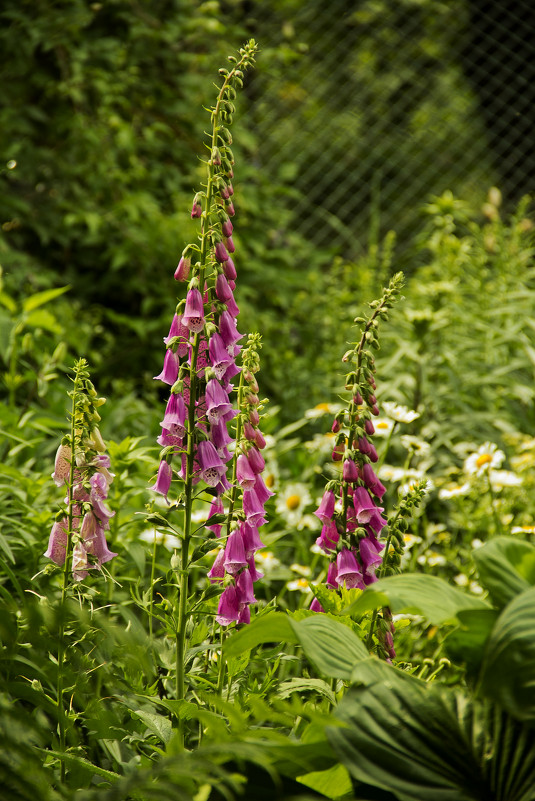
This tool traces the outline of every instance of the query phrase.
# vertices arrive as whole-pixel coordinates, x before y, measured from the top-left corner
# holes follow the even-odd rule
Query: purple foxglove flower
[[[220,188],[220,193],[221,197],[225,200],[229,200],[230,196],[229,190],[227,185],[223,184]]]
[[[60,444],[56,453],[54,470],[52,477],[57,487],[61,486],[70,478],[70,473],[72,452],[69,445]]]
[[[159,467],[156,482],[150,489],[160,494],[162,494],[167,502],[167,496],[170,488],[172,477],[172,466],[165,460],[161,460]]]
[[[360,393],[358,391],[354,394],[353,401],[357,406],[363,404],[363,399]]]
[[[115,477],[115,474],[111,473],[109,469],[111,465],[110,458],[107,454],[99,454],[91,460],[90,464],[96,467],[99,473],[103,475],[108,485],[110,485]]]
[[[88,574],[88,569],[90,566],[85,545],[81,542],[77,542],[74,547],[73,551],[72,560],[73,577],[75,581],[80,581],[86,578]]]
[[[237,274],[235,266],[233,259],[229,256],[227,260],[223,264],[223,269],[225,275],[229,281],[233,281],[237,278]]]
[[[221,420],[216,423],[211,425],[210,432],[210,438],[216,449],[218,454],[223,462],[228,462],[232,456],[226,447],[233,440],[229,433],[225,421]]]
[[[309,609],[312,611],[321,613],[325,613],[325,611],[321,605],[317,598],[314,598],[311,603]]]
[[[335,493],[331,490],[326,490],[323,495],[322,499],[318,508],[314,513],[315,516],[324,523],[331,521],[333,517],[335,508]]]
[[[261,453],[256,447],[253,447],[248,450],[247,454],[247,458],[252,469],[255,474],[261,474],[265,467],[265,461]]]
[[[227,394],[217,379],[212,379],[207,383],[206,390],[206,404],[208,421],[212,424],[219,422],[220,418],[228,413],[233,408],[230,402]]]
[[[374,434],[375,433],[375,429],[371,419],[366,419],[364,424],[366,433],[370,436]]]
[[[239,529],[235,529],[228,537],[225,549],[224,565],[226,572],[232,575],[236,575],[241,569],[247,566],[246,556],[242,533]]]
[[[183,397],[179,394],[172,393],[167,403],[164,419],[160,424],[162,428],[167,430],[171,436],[183,438],[185,432],[185,423],[187,415],[187,408]]]
[[[236,478],[241,487],[245,489],[253,489],[256,481],[256,476],[251,467],[247,458],[244,454],[240,454],[237,459],[236,468]]]
[[[53,525],[49,538],[48,547],[44,555],[58,565],[62,565],[65,563],[67,542],[68,542],[68,520],[65,516],[61,521],[56,521]]]
[[[259,527],[266,522],[263,506],[259,500],[255,490],[244,490],[243,495],[243,509],[248,523],[255,526]]]
[[[234,298],[233,294],[226,300],[226,306],[227,310],[232,317],[236,318],[240,314],[240,310]]]
[[[191,217],[192,219],[196,218],[200,218],[202,214],[202,207],[200,203],[195,201],[194,200],[192,207],[191,213]]]
[[[232,202],[225,206],[225,210],[228,215],[228,216],[233,217],[235,214],[235,209]]]
[[[236,585],[239,596],[239,600],[241,604],[247,604],[256,603],[256,599],[254,595],[252,576],[247,568],[238,574]]]
[[[219,332],[226,347],[233,346],[244,336],[238,332],[235,319],[230,315],[228,311],[223,311],[220,317],[219,324]]]
[[[369,576],[375,576],[376,567],[382,563],[382,558],[377,551],[373,543],[372,544],[368,538],[364,538],[360,540],[359,547],[359,557],[363,572]]]
[[[362,477],[369,490],[377,497],[381,500],[386,490],[384,486],[378,478],[370,464],[366,463],[362,469]]]
[[[249,420],[251,424],[255,426],[258,425],[260,418],[258,410],[254,408],[253,408],[249,410]]]
[[[335,549],[339,539],[339,533],[336,524],[334,520],[330,520],[323,525],[320,537],[316,538],[316,544],[326,553],[330,553]]]
[[[254,489],[254,490],[261,504],[264,505],[270,497],[271,497],[275,494],[268,489],[265,483],[261,474],[257,474]]]
[[[266,447],[266,441],[262,433],[258,428],[255,432],[255,436],[254,440],[257,447],[261,450]]]
[[[164,360],[163,370],[160,374],[154,377],[154,380],[159,380],[172,386],[176,381],[178,376],[179,362],[179,358],[178,353],[173,353],[172,349],[167,349]]]
[[[220,480],[218,484],[214,488],[214,490],[218,496],[222,494],[231,488],[231,485],[227,479],[226,475],[222,475]]]
[[[239,617],[236,624],[249,624],[251,619],[250,612],[250,607],[247,605],[241,605],[241,609]]]
[[[216,280],[215,288],[216,296],[221,302],[226,302],[229,298],[233,297],[233,292],[230,287],[227,279],[224,274],[218,274]]]
[[[235,291],[236,287],[236,283],[235,279],[230,279],[229,277],[229,285],[233,292]]]
[[[378,460],[378,455],[375,446],[371,443],[369,443],[369,449],[368,456],[371,462],[376,463]]]
[[[215,249],[215,258],[218,262],[223,263],[229,259],[229,254],[223,242],[216,242]]]
[[[234,357],[230,355],[223,339],[220,334],[216,332],[211,337],[209,341],[209,355],[210,361],[216,376],[220,381],[225,374],[229,366],[234,364]]]
[[[233,226],[232,222],[228,219],[222,223],[222,233],[224,237],[228,237],[232,235],[233,230]]]
[[[205,324],[204,313],[204,307],[201,294],[198,289],[194,288],[188,291],[186,298],[186,304],[184,313],[182,316],[182,323],[192,332],[197,333],[203,330]]]
[[[231,236],[230,236],[225,239],[225,244],[227,251],[231,254],[235,252],[235,246],[233,240]]]
[[[358,437],[357,445],[359,450],[362,454],[368,455],[370,452],[371,444],[365,436]]]
[[[162,447],[174,446],[176,450],[182,448],[183,444],[183,438],[181,437],[171,435],[170,432],[163,428],[161,435],[157,437],[157,443]]]
[[[108,490],[108,484],[105,478],[102,474],[97,472],[91,477],[90,482],[91,489],[90,492],[90,501],[95,512],[101,521],[102,525],[107,528],[109,523],[109,519],[115,515],[106,505],[103,501],[107,498]]]
[[[240,608],[239,595],[235,586],[229,585],[222,594],[219,601],[216,620],[220,625],[226,626],[239,620],[240,614]]]
[[[191,266],[191,258],[182,256],[175,271],[174,276],[175,280],[180,281],[187,281],[189,274]]]
[[[258,571],[254,559],[254,555],[252,554],[247,557],[247,561],[249,569],[253,582],[260,580],[264,577],[264,574]]]
[[[243,541],[246,557],[247,558],[249,557],[264,546],[259,537],[258,529],[254,526],[247,523],[242,523],[240,527],[242,534]]]
[[[362,525],[369,523],[370,519],[377,509],[367,489],[362,486],[358,486],[353,493],[353,501],[358,523]]]
[[[343,468],[342,473],[343,480],[349,483],[355,483],[358,479],[359,476],[358,471],[358,467],[352,459],[345,459],[343,464]]]
[[[226,472],[226,466],[221,460],[212,442],[206,440],[199,443],[197,449],[197,457],[199,465],[200,476],[208,486],[215,487],[220,481]]]
[[[208,519],[215,515],[220,514],[224,514],[224,506],[222,500],[218,497],[212,501],[209,511]],[[215,524],[211,525],[207,525],[206,529],[211,531],[216,537],[219,537],[222,529],[222,524]]]
[[[225,557],[225,549],[220,549],[217,554],[211,569],[210,570],[207,575],[211,583],[219,582],[223,580],[225,575],[224,561]]]
[[[118,554],[110,551],[107,545],[104,528],[98,524],[92,513],[88,513],[84,518],[80,533],[84,537],[84,523],[87,518],[93,518],[94,522],[90,520],[89,526],[85,528],[92,531],[93,536],[87,539],[84,538],[84,543],[87,554],[90,554],[96,558],[99,566],[115,557]]]
[[[182,320],[182,315],[177,315],[175,312],[170,328],[168,336],[164,338],[164,342],[166,345],[174,338],[178,336],[179,340],[176,347],[176,354],[182,359],[188,352],[188,341],[190,334],[189,329],[184,326]]]
[[[353,551],[344,548],[337,556],[337,576],[336,581],[339,586],[345,586],[348,588],[357,588],[364,589],[364,583],[360,568],[353,552]]]
[[[244,424],[244,430],[243,428],[245,438],[249,441],[255,441],[255,430],[251,423],[247,420]]]
[[[333,588],[338,589],[337,576],[337,561],[332,561],[329,566],[326,579],[326,586]]]
[[[230,182],[227,184],[227,188],[230,196],[232,197],[234,193],[234,190],[232,185]],[[231,177],[233,176],[228,176]]]

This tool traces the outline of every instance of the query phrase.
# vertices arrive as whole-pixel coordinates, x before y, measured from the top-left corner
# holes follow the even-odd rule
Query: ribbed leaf
[[[357,617],[368,611],[388,605],[395,614],[403,612],[423,615],[430,623],[437,625],[455,621],[460,610],[469,609],[485,609],[489,608],[485,602],[434,576],[423,574],[408,574],[386,577],[381,579],[367,588],[358,599],[344,611],[353,617]]]
[[[485,544],[474,552],[474,556],[481,585],[488,590],[491,600],[498,608],[502,608],[517,595],[535,584],[535,547],[529,543],[509,537],[496,537]]]
[[[226,657],[236,656],[263,643],[270,642],[297,642],[297,637],[292,627],[290,617],[284,613],[274,612],[260,617],[229,638],[224,645],[223,651]]]
[[[469,676],[475,677],[479,672],[484,653],[486,643],[499,614],[498,610],[490,609],[483,610],[461,610],[458,614],[460,626],[448,635],[445,642],[447,653],[454,661],[465,665]]]
[[[499,617],[488,639],[481,672],[481,689],[489,697],[494,698],[512,715],[520,720],[535,721],[535,588],[530,588],[521,594],[508,604]]]
[[[369,658],[369,653],[364,644],[349,627],[325,615],[321,614],[312,616],[300,621],[292,621],[292,626],[307,657],[317,668],[320,672],[329,677],[349,680],[355,665],[362,660]]]
[[[490,704],[476,704],[461,694],[442,686],[399,678],[393,670],[388,680],[365,687],[353,687],[342,701],[337,714],[347,727],[326,730],[331,745],[356,782],[364,782],[391,792],[401,801],[518,801],[532,801],[535,797],[535,733]]]

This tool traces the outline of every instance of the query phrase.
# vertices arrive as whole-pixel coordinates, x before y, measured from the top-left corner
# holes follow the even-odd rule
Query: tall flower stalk
[[[74,366],[73,388],[71,392],[70,431],[63,439],[57,451],[52,477],[58,487],[65,485],[67,491],[64,507],[58,512],[49,537],[48,548],[44,555],[62,568],[61,599],[58,645],[57,698],[59,744],[61,753],[65,752],[66,738],[66,718],[64,704],[63,670],[65,657],[65,604],[71,584],[84,580],[90,571],[98,570],[117,554],[109,550],[106,540],[106,531],[114,514],[106,504],[108,489],[114,477],[110,470],[110,459],[105,453],[105,445],[98,426],[101,418],[97,410],[105,402],[105,398],[99,398],[91,381],[85,359],[79,359]],[[65,763],[61,761],[61,779],[65,779]]]
[[[245,371],[238,364],[243,336],[237,328],[238,307],[234,297],[237,273],[233,258],[235,247],[232,236],[234,209],[232,136],[229,130],[233,120],[236,89],[242,86],[244,72],[254,61],[256,45],[252,39],[239,52],[238,57],[229,56],[229,68],[220,70],[222,81],[211,114],[211,131],[206,164],[206,182],[193,198],[191,217],[200,221],[198,242],[186,245],[173,277],[187,286],[185,297],[178,303],[165,344],[166,350],[163,368],[157,379],[171,387],[158,441],[162,448],[158,473],[153,489],[169,502],[169,495],[177,487],[177,507],[182,510],[181,552],[172,562],[177,574],[178,595],[174,614],[176,662],[175,693],[178,700],[185,698],[185,656],[187,624],[192,612],[188,607],[192,541],[199,533],[192,523],[193,502],[198,498],[211,499],[207,529],[212,537],[220,537],[225,523],[225,546],[209,574],[211,581],[225,584],[215,618],[221,626],[249,622],[249,604],[255,602],[251,583],[256,577],[251,557],[259,541],[257,528],[264,520],[262,507],[269,494],[262,485],[260,474],[264,465],[260,452],[265,443],[259,429],[258,392],[252,364],[257,365],[258,342],[253,337],[242,357]],[[239,379],[237,409],[230,398],[237,375]],[[246,459],[255,478],[243,479]],[[247,436],[253,426],[253,441]]]
[[[328,482],[320,504],[315,514],[322,523],[322,529],[316,543],[331,559],[326,578],[327,587],[336,590],[357,588],[362,590],[377,579],[377,572],[384,563],[383,552],[389,552],[381,538],[388,524],[387,518],[383,516],[384,507],[379,505],[386,490],[374,471],[378,456],[373,440],[374,431],[373,418],[379,414],[376,395],[375,362],[372,351],[379,347],[377,330],[380,320],[387,318],[389,311],[398,297],[403,284],[403,274],[397,273],[391,280],[381,299],[370,303],[371,312],[367,318],[356,318],[355,323],[362,325],[361,336],[341,359],[350,367],[345,379],[345,389],[351,393],[346,407],[336,414],[332,427],[335,439],[332,457],[334,462],[341,463],[340,476]],[[391,635],[387,638],[386,656],[391,659],[394,653]],[[320,612],[324,610],[318,598],[314,598],[310,609]]]

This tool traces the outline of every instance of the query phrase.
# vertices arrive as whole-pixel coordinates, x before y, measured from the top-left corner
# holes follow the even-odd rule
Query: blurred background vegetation
[[[185,244],[197,235],[189,214],[192,195],[202,179],[203,134],[208,118],[202,111],[225,56],[253,35],[262,49],[240,99],[236,132],[236,236],[242,330],[259,330],[264,336],[263,388],[288,422],[319,401],[331,400],[339,379],[335,370],[352,318],[395,269],[403,269],[411,278],[437,260],[428,239],[434,229],[451,230],[461,241],[470,224],[483,228],[514,208],[535,179],[535,12],[529,0],[480,4],[469,0],[331,0],[274,0],[268,4],[246,0],[153,0],[141,3],[134,0],[4,0],[0,14],[1,89],[0,132],[0,252],[6,300],[0,309],[0,356],[4,358],[6,397],[28,398],[28,383],[15,375],[11,343],[16,329],[27,334],[21,350],[27,370],[42,374],[40,336],[63,342],[70,357],[87,355],[97,384],[119,404],[113,419],[117,436],[147,432],[140,408],[153,407],[157,392],[151,377],[160,371],[162,345],[177,293],[171,274]],[[31,294],[68,285],[70,290],[54,300],[55,314],[36,309],[20,329],[23,298]],[[52,350],[38,390],[43,399],[54,367],[67,357]],[[478,310],[478,297],[463,312],[466,325]],[[487,192],[495,184],[504,196],[488,204]],[[483,245],[482,256],[489,264],[497,255]],[[445,272],[440,260],[433,272]]]

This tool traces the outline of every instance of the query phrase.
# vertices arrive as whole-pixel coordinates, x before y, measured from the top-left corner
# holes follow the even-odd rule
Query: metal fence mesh
[[[406,241],[419,223],[419,208],[432,196],[448,190],[470,202],[482,203],[490,186],[497,184],[510,204],[535,188],[535,4],[530,0],[478,2],[474,0],[363,0],[359,2],[307,0],[300,2],[257,3],[248,6],[249,30],[260,40],[263,51],[249,89],[250,114],[262,136],[260,157],[262,171],[290,187],[297,230],[320,246],[333,245],[351,259],[362,253],[372,240],[392,228]]]

